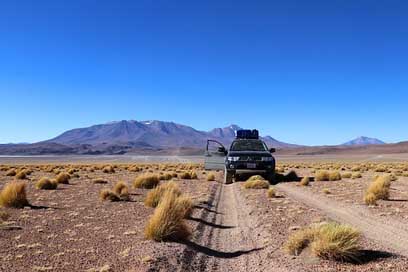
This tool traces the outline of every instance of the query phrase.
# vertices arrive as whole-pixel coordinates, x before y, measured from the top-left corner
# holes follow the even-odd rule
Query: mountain
[[[75,145],[89,145],[96,147],[118,145],[125,145],[134,148],[148,147],[165,148],[204,148],[207,139],[212,139],[217,140],[226,145],[229,145],[235,137],[235,132],[241,128],[237,125],[233,125],[223,128],[216,128],[208,132],[197,130],[191,127],[171,122],[155,121],[138,121],[132,120],[128,121],[124,120],[123,121],[113,122],[70,130],[50,140],[44,141],[44,143],[56,143],[70,146]],[[289,147],[294,147],[295,145],[288,144],[277,140],[269,136],[263,138],[267,144],[276,148]]]
[[[342,146],[357,146],[376,145],[381,145],[386,143],[376,138],[370,138],[368,137],[362,136],[342,144]]]

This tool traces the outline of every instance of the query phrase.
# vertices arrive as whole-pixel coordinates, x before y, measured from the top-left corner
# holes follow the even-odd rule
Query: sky
[[[257,128],[261,133],[285,142],[308,145],[340,144],[361,135],[379,138],[387,142],[408,140],[407,122],[408,118],[408,1],[375,1],[370,0],[272,1],[212,1],[143,0],[103,1],[99,0],[41,1],[0,1],[0,143],[35,142],[55,137],[66,130],[119,120],[155,120],[172,121],[205,130],[237,124],[245,128]]]

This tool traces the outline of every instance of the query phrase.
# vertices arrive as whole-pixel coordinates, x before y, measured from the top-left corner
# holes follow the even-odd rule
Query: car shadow
[[[186,241],[178,241],[178,243],[186,245],[189,248],[195,251],[206,255],[212,257],[220,258],[225,259],[229,259],[236,258],[240,256],[248,254],[262,250],[264,248],[256,248],[248,250],[240,250],[229,252],[215,250],[205,246],[200,245],[192,241],[184,240]]]
[[[201,206],[202,205],[195,205],[194,208],[197,209],[201,209],[211,213],[220,214],[222,215],[223,213],[218,212],[209,208]]]

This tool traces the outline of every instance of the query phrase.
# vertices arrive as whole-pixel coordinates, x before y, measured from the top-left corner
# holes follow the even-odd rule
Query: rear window
[[[266,146],[262,141],[258,140],[239,140],[233,142],[230,150],[233,151],[267,151],[267,147]]]

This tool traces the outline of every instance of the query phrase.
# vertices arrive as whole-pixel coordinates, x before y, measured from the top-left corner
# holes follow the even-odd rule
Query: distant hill
[[[342,144],[342,146],[357,146],[376,145],[381,145],[386,143],[376,138],[370,138],[368,137],[362,136]]]
[[[233,125],[223,128],[216,128],[209,131],[200,131],[188,126],[172,122],[156,121],[146,121],[124,120],[95,125],[88,127],[69,130],[52,139],[33,144],[26,144],[22,145],[16,144],[4,145],[0,145],[0,154],[33,154],[37,155],[42,154],[114,154],[137,153],[150,153],[164,152],[168,151],[172,154],[202,152],[205,146],[207,139],[213,139],[222,143],[227,146],[232,142],[235,137],[235,132],[241,128],[237,125]],[[262,137],[268,146],[280,149],[283,148],[293,148],[298,146],[277,140],[269,136]]]

